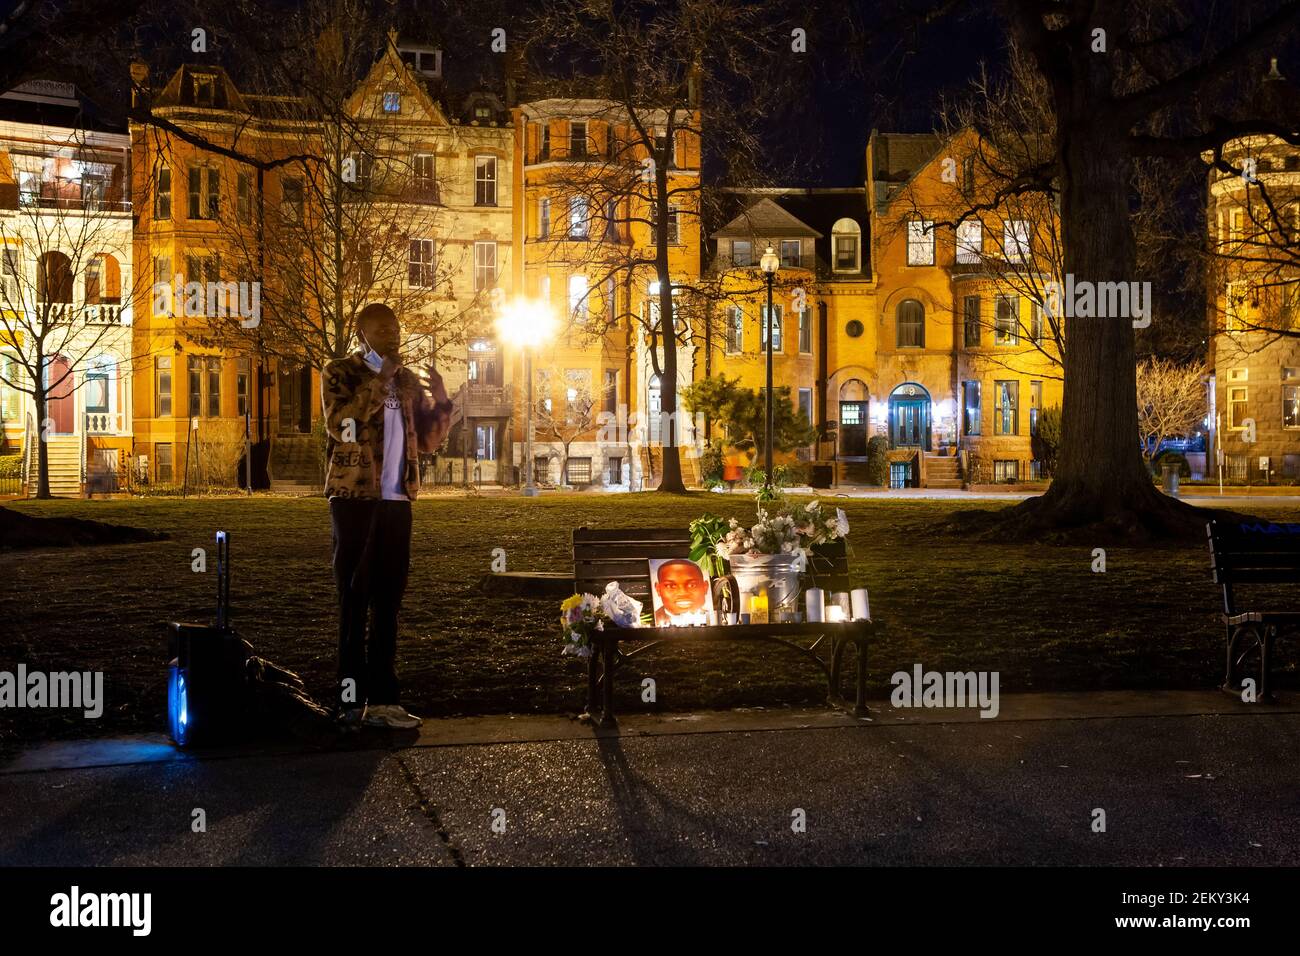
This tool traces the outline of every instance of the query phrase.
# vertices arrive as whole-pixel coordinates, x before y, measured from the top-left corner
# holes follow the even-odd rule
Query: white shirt
[[[384,500],[408,500],[404,485],[405,459],[405,434],[404,419],[394,376],[388,383],[384,406],[384,440],[381,482],[381,495]],[[383,357],[371,349],[364,357],[366,364],[376,372],[382,370]]]

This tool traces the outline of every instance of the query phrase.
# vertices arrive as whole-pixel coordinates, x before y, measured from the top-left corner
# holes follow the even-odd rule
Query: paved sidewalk
[[[980,719],[976,711],[892,711],[881,702],[871,719],[859,720],[824,711],[756,710],[625,718],[619,734],[597,733],[585,723],[554,717],[501,717],[429,721],[417,737],[367,737],[368,749],[253,748],[198,757],[179,753],[160,737],[35,747],[0,771],[0,864],[683,864],[1300,864],[1300,706],[1246,706],[1218,693],[1004,695],[997,719]],[[192,832],[195,808],[206,814],[206,832]],[[1105,811],[1106,831],[1092,830],[1097,809]]]

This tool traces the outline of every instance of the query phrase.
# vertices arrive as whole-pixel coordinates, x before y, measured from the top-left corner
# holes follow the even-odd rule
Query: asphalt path
[[[436,866],[605,864],[678,865],[902,864],[1300,865],[1300,713],[1252,708],[1198,713],[1196,707],[1164,707],[1161,714],[1133,715],[1145,698],[1130,694],[1128,707],[1042,709],[1006,706],[998,719],[852,721],[845,718],[770,715],[759,721],[724,715],[679,717],[653,731],[600,736],[581,726],[555,734],[556,722],[496,724],[466,731],[451,722],[411,745],[382,739],[363,749],[253,752],[193,759],[155,740],[95,741],[75,759],[17,761],[0,774],[0,865],[196,865],[379,864]]]

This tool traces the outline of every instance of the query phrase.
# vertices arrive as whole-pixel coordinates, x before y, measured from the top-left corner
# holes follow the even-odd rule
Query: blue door
[[[896,447],[922,447],[929,451],[930,443],[929,398],[890,397],[890,428],[891,446]]]

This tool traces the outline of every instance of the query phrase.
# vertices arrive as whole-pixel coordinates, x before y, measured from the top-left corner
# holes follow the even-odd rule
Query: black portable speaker
[[[168,721],[171,738],[182,748],[231,741],[247,731],[247,695],[246,664],[252,648],[238,637],[229,620],[229,535],[219,530],[216,534],[217,550],[217,613],[215,626],[170,622],[169,627]]]

